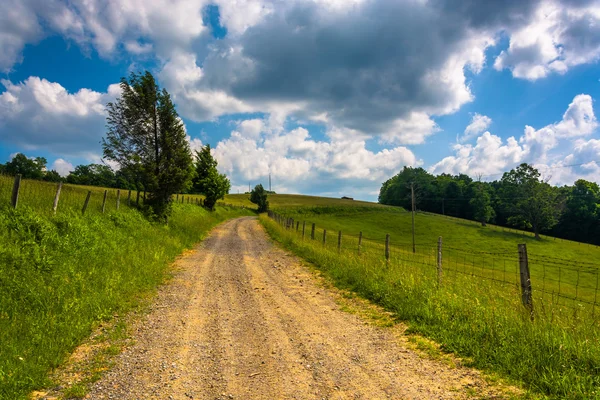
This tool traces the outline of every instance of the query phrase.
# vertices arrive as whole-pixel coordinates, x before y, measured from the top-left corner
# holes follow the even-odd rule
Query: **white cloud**
[[[365,140],[344,137],[334,127],[328,133],[329,141],[317,141],[312,139],[306,129],[301,127],[289,131],[274,133],[262,132],[259,136],[245,135],[236,130],[232,131],[230,137],[218,143],[214,150],[214,155],[219,163],[218,168],[229,175],[235,188],[245,191],[245,182],[267,183],[269,172],[275,184],[274,190],[307,193],[330,193],[337,195],[350,192],[359,194],[366,198],[372,198],[371,192],[379,188],[380,183],[404,165],[417,165],[421,163],[408,148],[400,147],[374,152],[367,149]],[[255,120],[249,120],[253,124],[257,124]],[[244,124],[240,122],[237,127]]]
[[[414,144],[419,144],[424,143],[425,139],[429,136],[440,130],[438,126],[426,113],[420,112],[412,112],[405,118],[397,119],[392,123],[387,132],[383,133],[381,136],[381,141],[385,143]]]
[[[479,175],[490,176],[498,175],[522,162],[526,162],[544,166],[548,161],[550,151],[557,148],[560,141],[574,137],[588,135],[594,132],[598,125],[592,107],[592,97],[582,94],[575,97],[564,114],[562,120],[556,123],[548,125],[538,130],[530,126],[525,127],[523,135],[518,141],[513,137],[508,138],[504,144],[500,137],[486,132],[478,138],[475,146],[468,144],[458,144],[454,146],[455,155],[447,157],[430,167],[430,171],[437,174],[445,172],[454,174],[463,173],[473,176]],[[593,139],[588,142],[576,141],[575,154],[583,154],[585,147],[595,143]]]
[[[186,137],[193,155],[196,151],[200,151],[202,149],[203,145],[202,141],[198,138],[192,138],[188,135]]]
[[[561,122],[555,125],[554,126],[557,136],[564,137],[569,137],[584,136],[592,134],[598,128],[598,123],[593,110],[593,101],[591,95],[581,94],[575,97],[565,113]]]
[[[105,104],[113,99],[121,92],[118,84],[110,85],[104,94],[87,89],[82,89],[75,93],[70,93],[59,84],[35,77],[31,77],[21,83],[15,84],[7,80],[0,81],[6,90],[0,94],[0,140],[22,146],[27,149],[37,149],[41,148],[58,153],[74,155],[87,153],[92,148],[96,148],[105,130]]]
[[[600,5],[596,2],[583,2],[579,4],[547,0],[543,1],[528,23],[511,32],[509,48],[501,53],[495,60],[494,66],[498,71],[507,68],[511,70],[514,77],[532,80],[543,78],[554,72],[561,74],[565,73],[568,69],[578,65],[597,61],[600,57]]]
[[[75,167],[69,162],[61,158],[57,158],[53,163],[49,169],[57,171],[60,175],[64,177],[68,175],[69,173],[75,169]]]
[[[478,135],[482,133],[488,129],[492,122],[492,119],[487,116],[475,113],[472,118],[471,122],[465,129],[464,133],[460,139],[463,142],[469,140]]]

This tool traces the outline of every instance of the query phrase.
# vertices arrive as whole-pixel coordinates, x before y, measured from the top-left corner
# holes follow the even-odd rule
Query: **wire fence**
[[[291,218],[269,211],[269,217],[280,224],[282,228],[293,232],[304,240],[312,240],[331,251],[378,259],[390,266],[417,265],[438,284],[453,284],[458,278],[489,282],[500,292],[510,292],[512,296],[519,296],[524,306],[532,310],[535,305],[539,314],[551,306],[572,312],[586,312],[596,321],[599,309],[600,264],[590,262],[559,258],[527,253],[526,245],[520,245],[512,251],[478,251],[445,245],[440,237],[437,243],[426,244],[395,240],[389,234],[384,237],[367,237],[360,232],[356,234],[338,231],[332,231],[307,221],[295,221]],[[518,251],[522,246],[524,253]]]
[[[23,179],[18,176],[0,175],[0,206],[9,206],[15,208],[27,206],[34,209],[38,212],[55,214],[69,210],[87,214],[115,212],[124,207],[133,208],[143,207],[149,196],[147,192],[140,190],[121,189],[48,182],[35,180]],[[173,203],[184,204],[203,205],[204,196],[196,194],[176,194],[172,196]],[[218,202],[219,206],[234,208],[245,208],[245,206],[236,205]]]

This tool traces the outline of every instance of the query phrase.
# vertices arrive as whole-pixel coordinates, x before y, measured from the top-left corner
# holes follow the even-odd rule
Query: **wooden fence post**
[[[117,189],[117,193],[116,206],[116,210],[118,211],[120,207],[120,189]]]
[[[325,246],[326,242],[326,231],[327,233],[326,229],[324,229],[323,236],[323,246]]]
[[[311,239],[314,240],[315,238],[315,223],[312,223],[311,234]]]
[[[526,244],[519,244],[518,247],[519,257],[520,275],[520,279],[522,295],[522,302],[526,309],[529,311],[531,320],[535,319],[534,318],[533,310],[532,291],[532,287],[531,283]]]
[[[128,190],[127,205],[130,206],[131,204],[131,189]]]
[[[17,174],[15,177],[13,187],[11,202],[13,208],[17,208],[19,196],[21,181],[21,174]]]
[[[140,195],[140,191],[138,190],[137,189],[136,201],[136,205],[139,206]]]
[[[176,201],[178,204],[179,200],[179,195],[177,192],[176,197]]]
[[[63,183],[61,182],[59,182],[57,188],[57,189],[54,200],[52,209],[54,214],[56,214],[57,209],[59,201],[61,191]]]
[[[305,229],[306,223],[307,222],[303,221],[302,230],[302,240],[304,240],[305,236]]]
[[[442,277],[442,239],[441,235],[438,239],[437,258],[437,267],[438,281],[438,285],[442,284],[441,283]]]
[[[299,221],[297,221],[296,224],[296,232],[300,231],[299,230]]]
[[[361,253],[362,237],[363,236],[362,231],[359,232],[358,245],[358,255],[362,254]]]
[[[144,190],[143,195],[143,204],[146,204],[146,190]]]
[[[82,210],[82,215],[84,215],[88,206],[90,198],[92,192],[90,191],[88,191],[84,204]]]
[[[338,253],[342,252],[341,251],[342,232],[341,229],[338,234],[338,244],[337,249],[338,247]]]
[[[388,234],[386,234],[385,247],[385,253],[386,263],[389,263],[390,257],[390,248],[389,250],[390,235]]]
[[[107,194],[108,190],[105,190],[104,193],[102,205],[102,213],[105,213],[105,207],[107,198]]]

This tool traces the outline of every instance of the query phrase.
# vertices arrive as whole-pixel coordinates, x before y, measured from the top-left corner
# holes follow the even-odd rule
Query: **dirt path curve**
[[[450,368],[439,362],[425,359],[401,346],[390,330],[367,325],[357,316],[340,311],[331,294],[318,285],[312,274],[293,257],[273,245],[256,219],[246,216],[218,226],[199,248],[179,260],[175,279],[161,290],[151,312],[139,325],[134,335],[135,343],[118,356],[115,367],[93,386],[89,398],[98,399],[432,399],[466,398],[469,388],[486,386],[477,373],[465,368]]]

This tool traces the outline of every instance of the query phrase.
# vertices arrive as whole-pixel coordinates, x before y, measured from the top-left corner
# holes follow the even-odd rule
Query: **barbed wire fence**
[[[573,313],[584,313],[595,321],[598,321],[600,280],[600,264],[588,262],[527,253],[526,244],[521,244],[513,251],[475,251],[445,244],[440,236],[436,243],[425,244],[417,243],[413,250],[413,242],[397,240],[389,235],[379,238],[366,236],[361,232],[350,234],[346,232],[328,230],[308,221],[298,221],[269,210],[268,216],[287,231],[291,231],[303,240],[320,243],[323,248],[334,252],[354,254],[358,256],[373,255],[387,265],[395,265],[401,267],[406,264],[417,265],[438,285],[451,285],[460,277],[471,280],[486,281],[498,288],[499,292],[508,291],[512,297],[518,296],[520,301],[532,318],[551,306]]]

